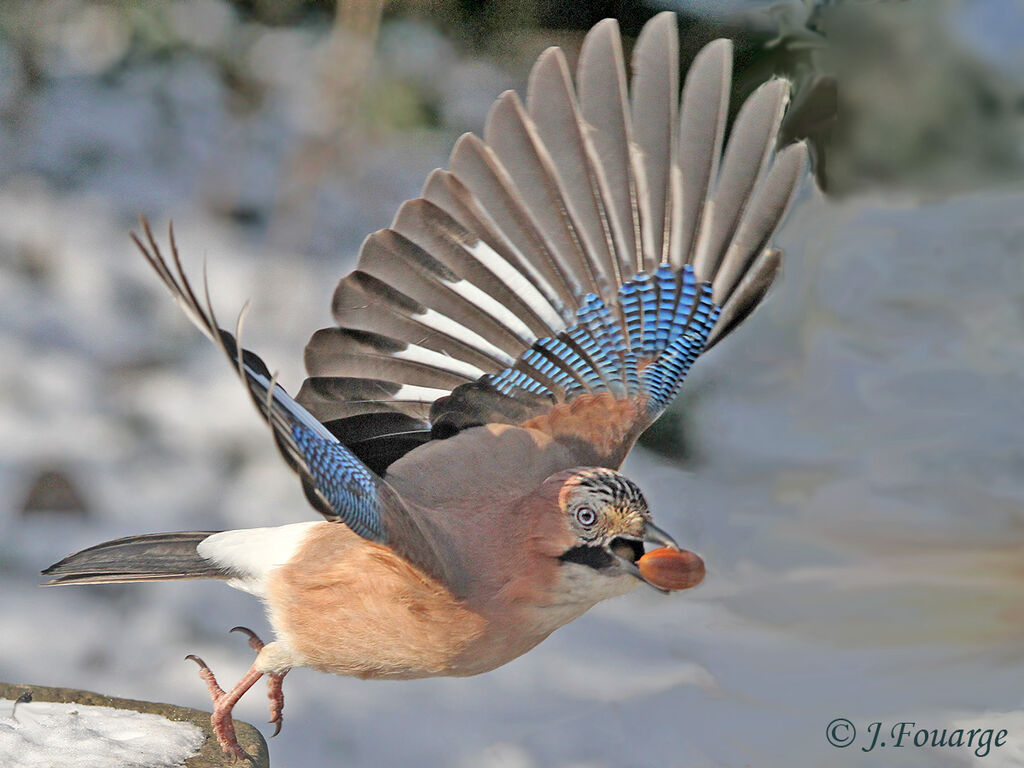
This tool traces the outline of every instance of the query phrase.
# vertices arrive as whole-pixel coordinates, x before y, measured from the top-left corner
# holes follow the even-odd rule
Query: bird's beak
[[[670,591],[656,585],[648,580],[641,572],[637,564],[632,560],[612,550],[611,554],[622,570],[632,576],[656,590],[666,594]]]
[[[679,551],[680,548],[673,538],[666,532],[650,522],[646,522],[644,541],[651,542]]]
[[[608,550],[622,570],[658,591],[666,594],[670,591],[649,581],[641,572],[636,562],[635,553],[633,553],[633,558],[623,555],[621,547],[611,546]],[[679,551],[680,547],[669,534],[650,522],[646,522],[643,541],[653,543]]]

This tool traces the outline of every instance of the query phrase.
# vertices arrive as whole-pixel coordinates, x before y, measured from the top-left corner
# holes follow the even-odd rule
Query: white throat
[[[616,576],[603,575],[587,565],[571,562],[564,562],[559,569],[559,578],[548,594],[549,599],[536,606],[539,621],[543,622],[549,632],[577,618],[601,601],[627,593],[636,587],[639,581],[627,574]]]

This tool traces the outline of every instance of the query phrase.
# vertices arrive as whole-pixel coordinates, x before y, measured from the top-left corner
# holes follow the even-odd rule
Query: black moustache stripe
[[[603,547],[597,546],[575,546],[568,550],[559,557],[559,560],[563,562],[572,562],[582,564],[598,570],[610,567],[614,562],[614,558]]]

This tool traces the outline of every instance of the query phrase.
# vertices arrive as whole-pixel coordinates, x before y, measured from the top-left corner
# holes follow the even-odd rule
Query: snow
[[[194,724],[170,721],[162,716],[106,707],[46,702],[21,702],[11,716],[13,701],[0,698],[0,764],[6,768],[40,768],[44,766],[60,766],[64,768],[169,768],[182,765],[186,759],[197,753],[205,738],[203,731]]]

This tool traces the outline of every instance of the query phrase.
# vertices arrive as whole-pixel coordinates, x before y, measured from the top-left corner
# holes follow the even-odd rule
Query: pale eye
[[[592,526],[596,522],[597,516],[593,509],[589,507],[581,507],[575,513],[577,521],[582,525],[586,527]]]

